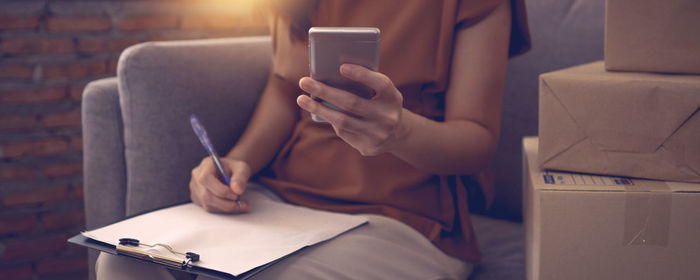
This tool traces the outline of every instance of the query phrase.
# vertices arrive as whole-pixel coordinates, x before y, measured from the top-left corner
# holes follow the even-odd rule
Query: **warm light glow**
[[[182,0],[181,2],[186,6],[190,6],[200,11],[195,11],[210,14],[224,14],[235,15],[248,14],[253,12],[255,7],[262,1],[260,0]]]
[[[182,16],[181,25],[185,27],[194,28],[227,28],[231,27],[244,28],[256,28],[265,27],[267,23],[264,9],[261,9],[260,4],[265,0],[179,0]]]

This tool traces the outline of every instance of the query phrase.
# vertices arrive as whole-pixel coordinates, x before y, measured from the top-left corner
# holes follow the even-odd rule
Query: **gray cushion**
[[[524,249],[524,230],[522,224],[504,220],[500,220],[478,215],[472,215],[471,217],[474,229],[482,255],[482,260],[476,266],[470,280],[525,280]]]

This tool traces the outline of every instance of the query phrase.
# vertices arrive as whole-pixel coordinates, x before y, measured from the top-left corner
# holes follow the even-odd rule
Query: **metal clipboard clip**
[[[139,240],[131,238],[121,238],[118,245],[116,247],[117,253],[130,256],[168,266],[176,268],[185,269],[191,268],[192,263],[199,261],[200,257],[198,254],[190,252],[183,253],[175,250],[170,246],[166,244],[159,243],[151,245],[139,242]],[[145,250],[141,247],[151,248],[160,247],[164,248],[173,254],[184,257],[180,259]]]

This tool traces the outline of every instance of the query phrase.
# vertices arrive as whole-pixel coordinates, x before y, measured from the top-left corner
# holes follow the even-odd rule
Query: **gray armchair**
[[[191,170],[206,154],[189,126],[188,116],[195,112],[207,128],[215,148],[220,152],[230,149],[242,132],[268,76],[271,52],[269,37],[247,37],[243,38],[144,43],[128,48],[120,57],[117,77],[94,81],[86,86],[83,97],[84,181],[87,228],[91,229],[111,223],[133,214],[172,204],[189,200],[188,182]],[[510,60],[503,109],[501,142],[492,167],[496,176],[496,201],[491,209],[474,218],[474,225],[484,257],[471,279],[524,279],[523,236],[521,223],[520,140],[524,135],[537,135],[537,80],[541,73],[602,58],[603,26],[603,0],[581,1],[540,0],[527,2],[534,48],[529,54]],[[91,252],[90,271],[92,279],[95,253]],[[512,221],[497,220],[492,217],[506,218]]]
[[[242,132],[267,79],[271,52],[270,41],[267,36],[232,39],[198,40],[179,42],[152,42],[136,45],[125,50],[119,60],[116,78],[103,79],[88,84],[84,91],[82,108],[84,149],[84,180],[86,223],[90,230],[122,219],[126,216],[189,200],[188,182],[191,170],[206,154],[190,127],[188,115],[195,113],[205,125],[215,148],[221,152],[230,149]],[[90,274],[93,279],[96,252],[90,251]]]

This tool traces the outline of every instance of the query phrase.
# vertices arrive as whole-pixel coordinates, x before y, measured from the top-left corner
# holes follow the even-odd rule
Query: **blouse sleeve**
[[[526,10],[524,0],[511,0],[512,17],[511,34],[510,38],[509,55],[511,57],[523,54],[531,48],[531,42],[528,28]],[[464,23],[471,20],[478,20],[492,11],[504,0],[460,0],[458,3],[455,25],[459,28]]]
[[[455,24],[459,25],[466,21],[471,20],[478,19],[481,17],[486,15],[496,8],[503,0],[458,0],[457,15]]]

